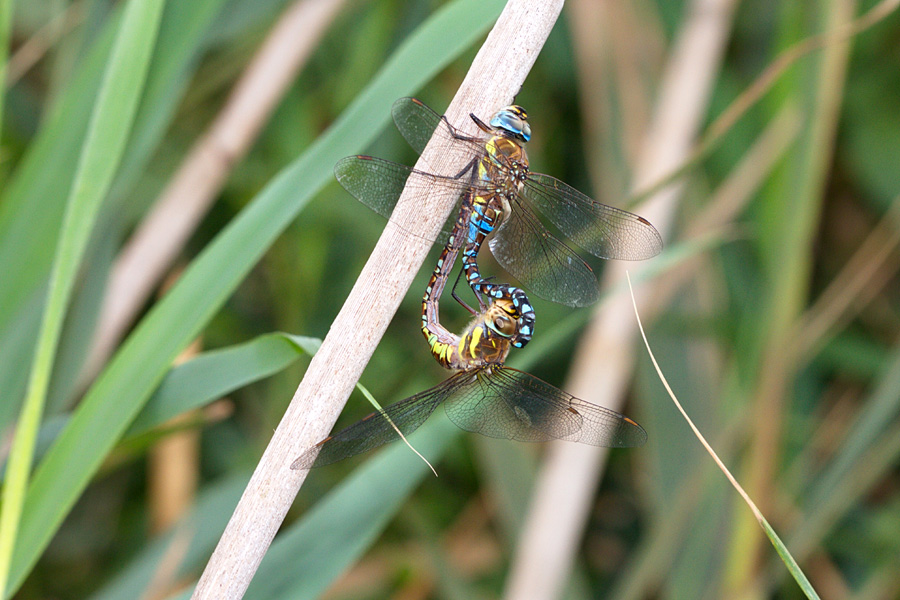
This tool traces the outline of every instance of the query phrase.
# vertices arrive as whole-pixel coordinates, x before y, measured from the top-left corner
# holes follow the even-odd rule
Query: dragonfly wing
[[[401,98],[395,102],[392,108],[392,115],[396,126],[408,143],[420,155],[429,141],[434,137],[440,140],[445,147],[442,156],[450,155],[454,164],[468,164],[484,155],[487,138],[467,135],[460,132],[448,122],[446,118],[440,115],[416,98]]]
[[[291,464],[291,468],[297,470],[307,469],[327,465],[373,449],[390,442],[400,439],[391,422],[406,436],[412,433],[425,422],[439,404],[466,384],[460,373],[451,377],[434,387],[386,407],[383,412],[376,412],[332,435],[310,448]]]
[[[366,156],[349,156],[338,161],[333,169],[337,180],[344,189],[364,204],[385,218],[389,218],[413,170],[403,165],[384,160]]]
[[[469,385],[458,389],[456,394],[445,403],[445,411],[453,422],[461,428],[490,437],[509,439],[526,442],[538,442],[565,438],[577,433],[582,428],[582,420],[579,414],[567,410],[565,404],[556,400],[553,395],[563,393],[523,372],[503,367],[493,367],[492,372],[480,371]],[[532,384],[533,380],[545,386],[539,389]]]
[[[389,219],[404,188],[409,186],[415,194],[424,195],[435,189],[441,189],[460,197],[466,188],[465,182],[457,179],[438,176],[413,169],[407,166],[371,156],[358,155],[346,157],[338,161],[334,168],[335,177],[344,189],[364,204],[382,216]],[[445,243],[455,222],[458,209],[454,209],[443,228],[439,243]]]
[[[505,215],[496,235],[489,243],[491,251],[500,265],[526,286],[529,292],[546,299],[570,306],[588,306],[599,299],[599,289],[595,273],[575,252],[547,231],[534,214],[525,206],[517,204]]]
[[[495,367],[492,373],[478,373],[477,382],[459,388],[445,404],[445,411],[459,427],[488,436],[533,442],[559,439],[606,447],[629,447],[642,445],[646,440],[647,434],[638,424],[618,413],[581,400],[527,373],[506,367]]]
[[[599,203],[559,180],[547,175],[536,173],[529,173],[520,194],[578,246],[600,258],[624,260],[643,260],[657,255],[662,249],[662,240],[658,231],[646,220],[635,214]]]
[[[643,446],[646,442],[648,434],[639,424],[627,417],[609,409],[591,403],[569,395],[564,392],[559,392],[569,398],[569,408],[581,415],[583,424],[581,430],[561,439],[597,446],[619,448]]]

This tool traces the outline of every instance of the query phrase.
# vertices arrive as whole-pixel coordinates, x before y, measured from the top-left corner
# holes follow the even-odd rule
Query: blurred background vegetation
[[[194,583],[307,366],[306,341],[270,333],[324,338],[385,223],[334,184],[328,165],[342,155],[363,151],[410,164],[416,157],[389,123],[390,102],[412,93],[439,111],[448,105],[502,2],[403,0],[336,3],[309,55],[244,155],[222,157],[224,183],[157,290],[141,304],[129,341],[93,375],[82,374],[102,311],[103,286],[122,248],[198,141],[213,126],[254,54],[291,3],[282,0],[167,2],[140,106],[114,184],[96,218],[57,354],[11,576],[16,598],[163,598]],[[667,253],[684,252],[656,274],[649,339],[678,396],[780,533],[823,598],[900,598],[900,306],[897,195],[900,190],[900,19],[893,12],[843,45],[831,44],[798,59],[688,172]],[[439,414],[413,441],[438,466],[437,479],[399,449],[312,472],[248,594],[251,598],[500,598],[543,449],[460,434]],[[651,439],[643,449],[612,452],[585,528],[565,598],[798,598],[798,590],[668,400],[646,359],[640,358],[625,411],[645,426]],[[107,0],[15,2],[0,145],[0,423],[5,461],[24,392],[61,218],[96,92],[124,3]],[[699,1],[570,1],[516,100],[528,109],[534,133],[529,149],[534,170],[550,173],[610,205],[628,206],[632,164],[674,39]],[[789,47],[886,3],[844,0],[781,4],[756,1],[738,3],[705,120],[711,124]],[[384,405],[443,380],[419,333],[421,294],[433,265],[424,266],[361,380]],[[561,387],[589,309],[572,310],[535,299],[538,321],[535,342],[516,359],[531,372]],[[573,34],[572,9],[596,4],[596,40]],[[354,393],[339,424],[349,424],[372,409]],[[465,314],[449,301],[441,314],[452,330],[465,324]],[[169,372],[175,355],[194,339],[183,367]],[[392,60],[417,43],[413,59]],[[325,130],[344,117],[340,135]],[[484,271],[500,273],[486,257]]]

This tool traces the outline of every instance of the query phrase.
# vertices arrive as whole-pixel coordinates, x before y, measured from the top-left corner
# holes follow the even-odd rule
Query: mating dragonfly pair
[[[334,173],[343,187],[362,202],[388,219],[403,189],[445,189],[460,198],[445,244],[423,298],[422,330],[438,363],[458,372],[437,386],[396,403],[323,440],[305,452],[291,465],[294,470],[321,466],[370,450],[414,431],[442,404],[451,420],[462,429],[493,437],[527,441],[567,440],[608,447],[635,447],[646,442],[646,431],[629,418],[570,395],[526,373],[503,365],[511,348],[525,346],[534,332],[535,313],[523,289],[483,279],[476,260],[486,237],[497,230],[488,245],[500,265],[540,297],[571,306],[583,306],[598,300],[598,285],[592,270],[575,252],[546,229],[534,209],[580,247],[599,258],[633,260],[647,259],[661,252],[662,240],[655,228],[642,217],[598,203],[551,176],[529,172],[524,144],[532,135],[524,109],[514,105],[497,112],[487,124],[470,114],[482,134],[467,136],[418,100],[406,97],[396,102],[391,113],[401,134],[419,154],[433,136],[465,166],[456,176],[437,175],[369,156],[350,156],[338,162]],[[479,303],[476,311],[454,296],[475,318],[461,335],[453,334],[440,324],[437,306],[460,250],[466,279]]]

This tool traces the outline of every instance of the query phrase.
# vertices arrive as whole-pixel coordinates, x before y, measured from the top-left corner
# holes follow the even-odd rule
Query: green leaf
[[[116,16],[105,26],[67,85],[0,197],[0,271],[6,275],[0,289],[0,388],[11,401],[0,403],[0,427],[7,427],[14,415],[24,388],[27,362],[37,330],[36,298],[42,297],[62,219],[64,201],[69,191],[91,111],[119,21]],[[204,42],[203,32],[208,28],[225,0],[195,0],[191,2],[170,2],[166,5],[144,92],[120,169],[109,196],[127,202],[133,173],[144,171],[149,156],[171,120]],[[101,214],[97,230],[104,228],[106,217]]]
[[[6,590],[19,521],[25,498],[25,490],[62,325],[81,261],[102,202],[108,191],[122,156],[144,83],[164,4],[164,0],[131,0],[125,9],[121,24],[91,117],[86,138],[80,156],[73,185],[67,202],[63,225],[53,264],[47,301],[45,306],[26,395],[10,454],[3,494],[3,503],[0,521],[0,590]]]
[[[331,179],[331,168],[339,158],[359,151],[372,140],[389,118],[390,106],[397,97],[413,93],[480,37],[502,9],[502,1],[457,0],[440,10],[403,43],[373,81],[335,123],[300,158],[282,172],[210,243],[161,302],[144,318],[88,392],[69,423],[38,468],[28,492],[19,543],[13,558],[13,583],[19,585],[101,463],[161,381],[178,352],[195,337],[287,225],[292,222],[309,200]]]
[[[128,600],[145,597],[148,588],[159,574],[162,564],[171,561],[173,552],[177,552],[179,564],[174,570],[173,578],[182,579],[190,576],[192,572],[202,567],[220,536],[250,477],[250,472],[241,472],[208,486],[201,491],[192,508],[168,533],[148,544],[129,563],[125,568],[119,570],[117,576],[92,596],[92,600]]]
[[[172,369],[124,435],[129,437],[141,434],[176,416],[200,407],[237,389],[283,370],[303,354],[313,355],[322,341],[315,338],[276,333],[259,337],[245,344],[203,353]]]

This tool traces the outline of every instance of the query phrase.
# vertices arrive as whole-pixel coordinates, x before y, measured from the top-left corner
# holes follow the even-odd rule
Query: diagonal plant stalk
[[[395,212],[329,331],[257,467],[194,592],[193,598],[241,598],[308,472],[290,471],[290,464],[306,448],[325,436],[334,424],[347,399],[451,209],[455,199],[434,194],[424,198],[405,193],[398,202]],[[474,134],[474,125],[466,116],[474,110],[486,113],[510,102],[520,88],[554,24],[562,6],[562,0],[511,0],[504,8],[446,113],[451,122]],[[430,143],[419,162],[438,172],[455,173],[462,165],[449,164],[440,148]],[[406,231],[418,231],[420,235],[410,236]]]
[[[337,159],[359,150],[389,118],[389,106],[396,96],[412,93],[440,71],[453,57],[480,37],[503,8],[499,0],[455,0],[438,11],[398,47],[379,72],[336,121],[291,164],[280,172],[216,237],[192,263],[172,289],[144,317],[79,404],[65,428],[59,434],[36,469],[26,497],[26,506],[13,560],[13,585],[20,585],[106,457],[167,373],[174,358],[203,328],[274,241],[330,177],[330,168]],[[198,0],[202,11],[218,5],[219,0]],[[378,107],[383,117],[372,116],[372,107]]]

